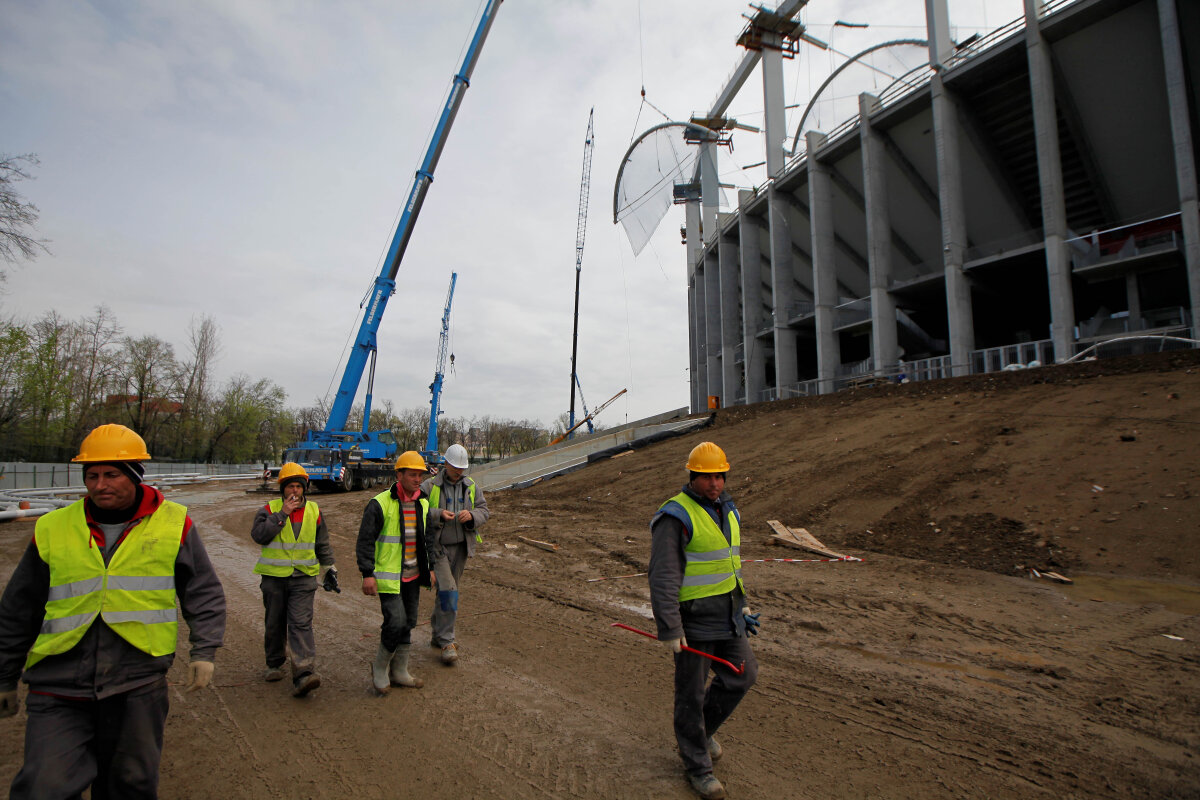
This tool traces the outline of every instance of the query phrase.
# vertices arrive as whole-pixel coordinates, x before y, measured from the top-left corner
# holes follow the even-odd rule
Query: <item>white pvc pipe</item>
[[[32,517],[39,516],[55,509],[44,507],[43,508],[15,509],[0,511],[0,521],[26,517]]]

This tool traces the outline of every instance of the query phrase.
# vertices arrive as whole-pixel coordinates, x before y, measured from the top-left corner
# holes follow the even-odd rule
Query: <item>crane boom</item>
[[[585,419],[575,424],[559,436],[550,442],[548,446],[552,446],[564,440],[577,428],[595,417],[609,405],[622,395],[626,393],[627,389],[622,389],[589,414]]]
[[[377,331],[388,300],[395,290],[395,279],[437,164],[483,45],[502,0],[488,0],[459,71],[455,75],[442,112],[422,163],[416,174],[382,269],[374,283],[354,346],[349,356],[324,432],[331,433],[344,429],[368,359],[377,349]]]
[[[572,343],[570,402],[568,420],[568,430],[575,430],[575,393],[578,382],[576,369],[579,311],[580,278],[584,248],[592,155],[594,144],[593,123],[594,107],[589,113],[589,119],[585,141],[578,216],[577,221],[575,297],[574,312],[574,323]]]
[[[445,369],[448,346],[449,321],[453,296],[456,282],[456,273],[452,273],[445,303],[441,326],[439,349],[435,370],[434,381],[430,384],[431,398],[431,405],[425,449],[421,453],[427,462],[441,463],[438,453],[437,420],[439,414],[440,397]]]

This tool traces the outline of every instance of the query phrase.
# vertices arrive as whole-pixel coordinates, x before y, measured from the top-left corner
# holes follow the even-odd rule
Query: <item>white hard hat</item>
[[[453,444],[446,450],[445,457],[445,461],[450,465],[459,469],[466,469],[469,464],[469,459],[467,451],[461,444]]]

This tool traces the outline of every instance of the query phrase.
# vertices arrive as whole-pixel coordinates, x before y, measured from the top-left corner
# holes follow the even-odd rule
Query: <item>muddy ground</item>
[[[732,798],[1200,798],[1200,499],[1200,361],[1195,353],[875,389],[720,412],[708,430],[622,455],[521,491],[489,493],[494,518],[464,580],[459,627],[462,660],[453,669],[438,664],[426,623],[417,629],[413,670],[427,685],[373,697],[366,668],[378,637],[378,602],[358,592],[352,545],[368,492],[319,496],[348,591],[318,596],[316,626],[323,687],[305,701],[291,698],[288,683],[263,684],[261,601],[248,531],[254,509],[266,499],[237,487],[176,489],[169,496],[188,504],[225,583],[231,613],[213,690],[183,695],[184,658],[176,662],[162,771],[164,798],[690,798],[672,741],[670,657],[653,641],[610,626],[614,621],[652,630],[645,577],[616,577],[644,571],[649,551],[647,522],[655,506],[681,486],[686,452],[704,438],[723,445],[733,465],[729,484],[743,512],[745,560],[811,556],[769,545],[767,519],[805,528],[831,547],[864,559],[854,563],[747,562],[743,573],[764,625],[755,645],[761,667],[759,682],[720,734],[726,753],[716,770]],[[7,783],[20,765],[24,711],[0,724],[0,782]],[[9,574],[33,529],[32,521],[0,526],[0,576]],[[1031,577],[1030,568],[1069,575],[1071,586]],[[552,553],[521,543],[519,536],[556,544]]]

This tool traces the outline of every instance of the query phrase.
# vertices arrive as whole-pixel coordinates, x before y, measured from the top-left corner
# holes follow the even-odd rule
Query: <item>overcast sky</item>
[[[186,357],[189,321],[210,315],[220,328],[222,349],[214,370],[220,382],[239,372],[283,385],[291,406],[303,406],[337,390],[347,346],[359,327],[359,303],[371,286],[480,10],[480,0],[305,0],[75,1],[5,0],[0,13],[0,154],[37,153],[36,179],[17,186],[41,211],[37,234],[49,240],[50,254],[8,271],[0,312],[29,322],[52,308],[74,321],[105,304],[130,336],[160,336]],[[428,405],[449,275],[458,273],[442,407],[449,416],[493,416],[551,422],[568,408],[577,216],[587,112],[595,107],[595,142],[581,292],[578,370],[589,408],[628,388],[598,419],[611,426],[688,405],[686,290],[681,208],[670,210],[649,246],[636,257],[612,215],[613,183],[620,159],[636,134],[665,119],[640,96],[677,121],[708,108],[745,52],[735,45],[750,6],[736,0],[507,0],[500,7],[426,198],[380,330],[374,402],[390,399],[398,409]],[[809,33],[847,54],[888,39],[925,36],[923,0],[813,0],[803,14]],[[785,66],[789,144],[804,104],[842,56],[808,46]],[[1021,16],[1021,0],[950,0],[955,39],[995,28]],[[722,182],[748,188],[766,179],[761,168],[740,169],[763,159],[759,135],[738,131],[732,154],[721,153]],[[761,80],[756,71],[728,112],[751,126],[762,124]],[[831,27],[836,20],[871,24],[867,29]]]

